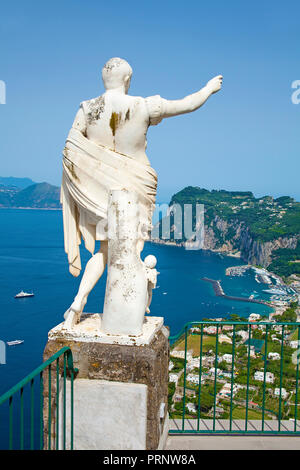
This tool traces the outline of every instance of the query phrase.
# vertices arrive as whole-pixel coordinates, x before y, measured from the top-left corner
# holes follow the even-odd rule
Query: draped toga
[[[154,208],[157,184],[157,176],[155,171],[149,164],[141,163],[130,156],[122,154],[95,143],[85,137],[78,129],[72,128],[67,139],[63,154],[63,174],[61,190],[61,200],[63,211],[64,239],[65,250],[67,254],[71,273],[76,276],[80,273],[81,265],[79,246],[81,242],[81,236],[84,240],[85,246],[93,255],[96,240],[107,240],[107,222],[108,196],[110,190],[124,188],[133,191],[137,194],[141,205],[140,216],[140,222],[146,229],[146,233],[151,230],[152,213]],[[145,239],[149,238],[146,234]]]

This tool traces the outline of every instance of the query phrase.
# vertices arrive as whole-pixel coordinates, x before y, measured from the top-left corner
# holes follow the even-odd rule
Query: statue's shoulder
[[[102,95],[95,98],[81,102],[80,105],[89,123],[90,122],[99,119],[101,113],[103,113],[105,104],[104,96]]]
[[[100,95],[100,96],[87,100],[81,102],[80,105],[84,110],[87,109],[98,107],[104,104],[104,95]]]
[[[162,121],[163,105],[163,100],[160,95],[150,96],[145,98],[138,96],[128,96],[133,100],[139,105],[143,108],[144,112],[146,113],[150,123],[150,125],[155,125]]]
[[[153,95],[155,96],[150,96],[146,98],[145,99],[146,106],[149,114],[150,121],[150,125],[156,125],[161,122],[162,118],[163,110],[163,100],[160,95]]]

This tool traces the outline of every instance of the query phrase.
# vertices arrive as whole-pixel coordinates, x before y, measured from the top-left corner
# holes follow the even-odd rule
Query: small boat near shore
[[[12,341],[7,341],[7,345],[10,346],[18,345],[24,343],[24,340],[14,340]]]
[[[32,293],[27,293],[23,291],[20,292],[13,297],[17,299],[18,298],[33,297],[34,295],[33,291]]]

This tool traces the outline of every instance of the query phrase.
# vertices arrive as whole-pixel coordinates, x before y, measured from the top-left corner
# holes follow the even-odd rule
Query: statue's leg
[[[102,275],[105,269],[107,263],[108,245],[108,241],[101,241],[101,244],[99,252],[92,256],[88,262],[85,269],[79,288],[78,292],[72,304],[68,310],[65,314],[65,318],[69,318],[70,313],[74,318],[71,324],[75,324],[79,322],[81,314],[87,301],[87,297],[98,281]]]

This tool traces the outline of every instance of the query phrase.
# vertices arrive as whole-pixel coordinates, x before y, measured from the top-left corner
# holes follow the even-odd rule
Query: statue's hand
[[[208,81],[206,86],[207,86],[210,91],[211,94],[213,94],[217,92],[221,89],[223,79],[223,75],[219,75]]]

